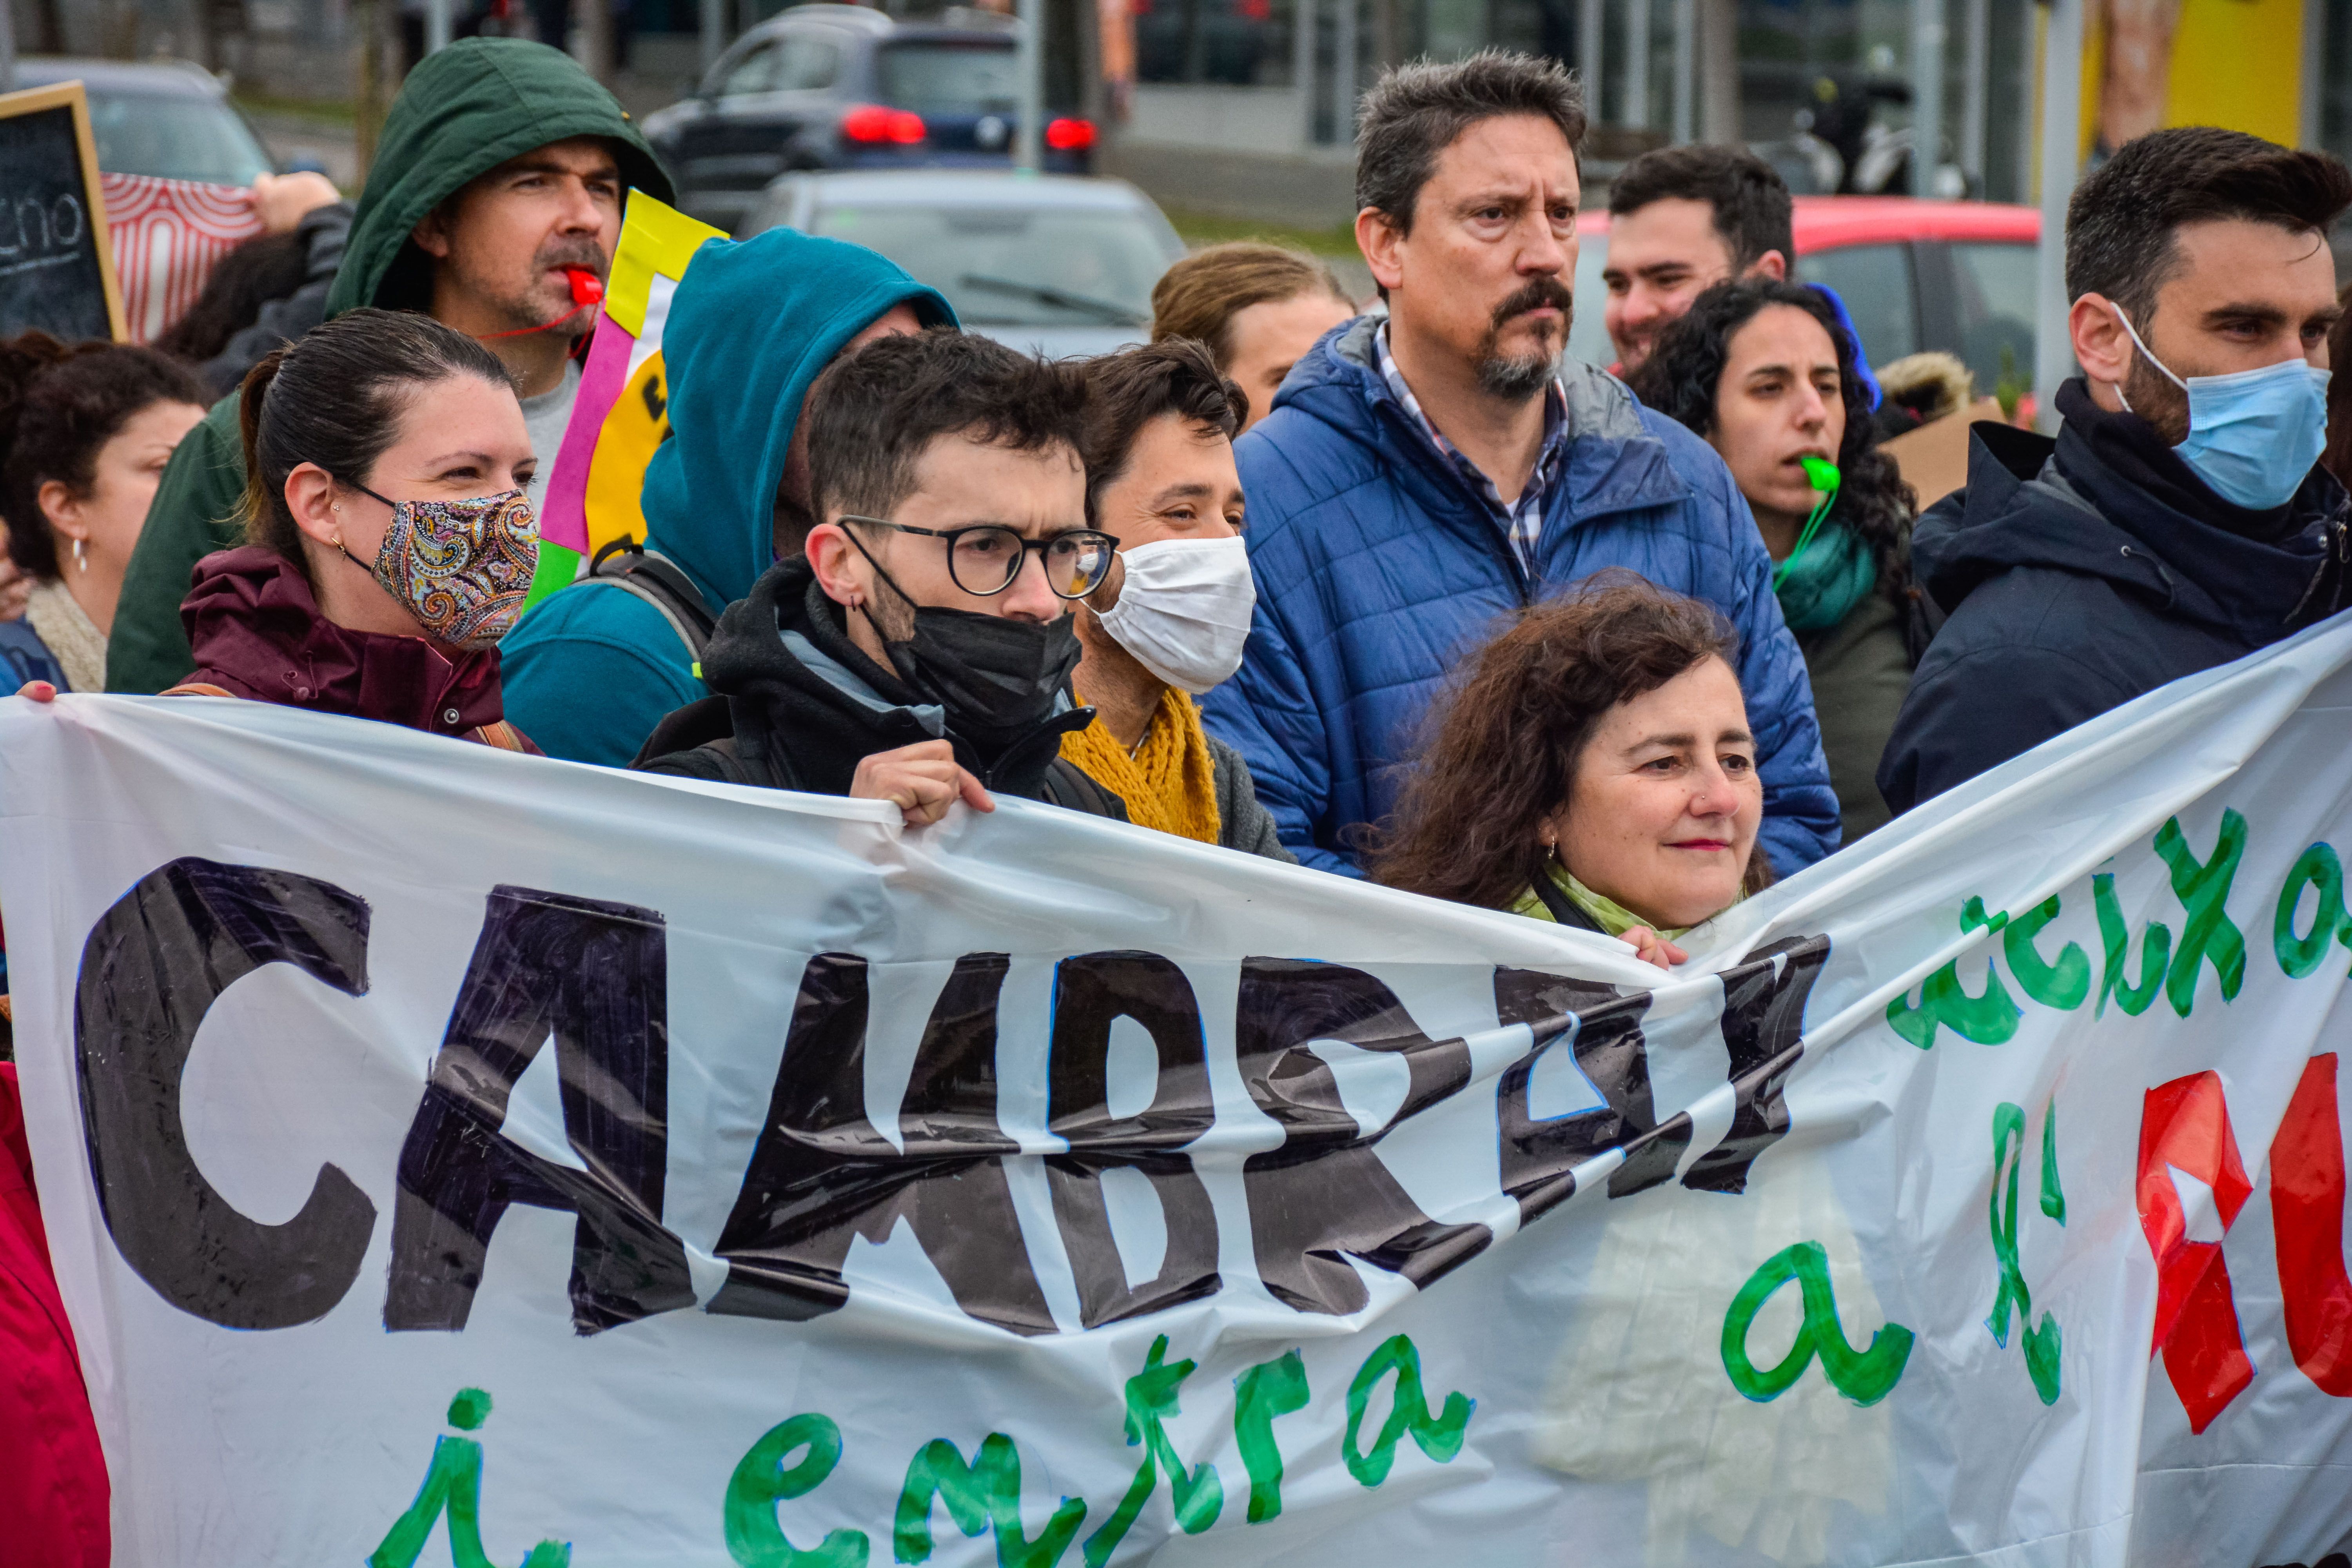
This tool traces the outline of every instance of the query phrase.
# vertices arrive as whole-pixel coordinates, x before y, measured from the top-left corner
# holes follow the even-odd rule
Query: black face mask
[[[892,665],[909,687],[942,706],[950,728],[987,752],[992,752],[1047,721],[1083,654],[1068,615],[1041,625],[962,610],[920,605],[909,596],[851,532],[850,541],[890,590],[912,607],[912,637],[897,641],[861,606],[883,641]]]
[[[1047,721],[1083,653],[1067,615],[1042,625],[956,609],[919,605],[913,610],[913,634],[908,640],[885,643],[892,665],[911,688],[942,705],[950,728],[981,744],[1007,742]]]

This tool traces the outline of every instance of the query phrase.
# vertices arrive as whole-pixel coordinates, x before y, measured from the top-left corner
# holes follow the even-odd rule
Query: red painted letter
[[[2231,1133],[2223,1088],[2218,1074],[2208,1071],[2179,1078],[2146,1093],[2137,1184],[2137,1208],[2158,1269],[2159,1292],[2150,1352],[2164,1353],[2167,1373],[2199,1434],[2252,1381],[2254,1368],[2245,1353],[2221,1241],[2189,1241],[2189,1221],[2169,1168],[2176,1168],[2210,1187],[2222,1229],[2233,1222],[2252,1193]]]
[[[2346,1174],[2336,1100],[2337,1057],[2330,1052],[2310,1059],[2284,1116],[2272,1149],[2273,1212],[2287,1342],[2298,1365],[2326,1394],[2352,1397],[2352,1280],[2347,1280],[2343,1245]]]

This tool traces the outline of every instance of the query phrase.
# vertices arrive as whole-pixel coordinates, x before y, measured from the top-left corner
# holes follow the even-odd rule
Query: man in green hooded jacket
[[[554,458],[580,381],[572,349],[595,319],[573,299],[570,272],[607,273],[628,188],[672,201],[670,178],[614,98],[562,51],[520,39],[471,38],[430,57],[409,74],[390,112],[328,302],[329,317],[362,305],[422,310],[481,339],[515,372],[540,469],[533,500]],[[244,482],[238,391],[230,394],[182,441],[162,479],[127,574],[108,646],[108,690],[150,694],[179,681],[194,664],[178,613],[198,559],[243,542],[236,514]]]

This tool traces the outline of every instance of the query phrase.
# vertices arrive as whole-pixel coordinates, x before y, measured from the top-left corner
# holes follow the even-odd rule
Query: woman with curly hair
[[[1433,710],[1429,738],[1391,819],[1367,838],[1369,873],[1381,884],[1616,936],[1661,966],[1684,961],[1674,940],[1770,881],[1769,863],[1755,848],[1763,807],[1754,745],[1735,668],[1736,638],[1717,611],[1614,570],[1565,596],[1538,604],[1462,664],[1454,690]]]
[[[1785,617],[1806,661],[1846,844],[1887,822],[1891,814],[1874,782],[1879,761],[1906,694],[1917,652],[1910,628],[1909,536],[1917,504],[1892,458],[1879,451],[1852,342],[1825,298],[1809,286],[1765,279],[1741,279],[1711,287],[1664,335],[1633,383],[1641,399],[1706,439],[1723,458],[1747,500],[1776,568],[1773,583]],[[1815,488],[1822,462],[1839,473],[1833,489]]]
[[[69,345],[33,330],[0,342],[0,534],[16,571],[31,583],[22,620],[0,620],[0,693],[37,679],[71,690],[102,691],[107,643],[123,576],[164,467],[181,438],[204,416],[208,393],[181,363],[148,349],[98,341]]]

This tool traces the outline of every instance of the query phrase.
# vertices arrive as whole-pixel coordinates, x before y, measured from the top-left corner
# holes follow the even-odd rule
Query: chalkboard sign
[[[125,337],[124,321],[112,264],[90,123],[81,83],[69,83],[0,96],[0,337],[37,327],[64,341]]]

